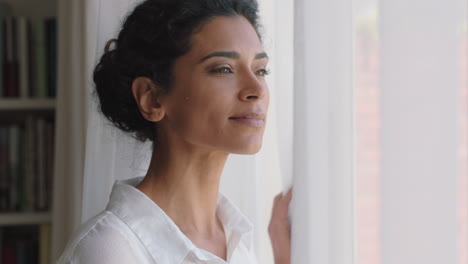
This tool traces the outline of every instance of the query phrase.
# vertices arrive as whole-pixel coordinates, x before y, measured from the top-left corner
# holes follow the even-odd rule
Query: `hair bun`
[[[117,43],[117,39],[111,39],[109,40],[108,40],[105,46],[104,53],[108,53],[110,51],[111,45],[115,43],[116,45]]]

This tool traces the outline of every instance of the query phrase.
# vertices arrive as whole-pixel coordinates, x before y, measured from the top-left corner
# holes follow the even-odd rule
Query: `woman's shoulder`
[[[75,264],[80,263],[131,263],[136,260],[146,260],[149,256],[145,248],[128,225],[117,216],[111,212],[106,210],[86,222],[78,229],[70,240],[59,260],[56,262],[59,264],[71,263]]]

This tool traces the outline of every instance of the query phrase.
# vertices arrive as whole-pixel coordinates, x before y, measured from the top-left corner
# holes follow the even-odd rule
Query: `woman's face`
[[[177,135],[179,139],[193,146],[198,146],[208,149],[240,154],[252,154],[258,152],[261,146],[269,100],[269,91],[265,80],[265,76],[268,59],[257,34],[252,26],[244,17],[238,16],[230,17],[220,16],[211,20],[192,36],[192,44],[190,52],[179,58],[175,61],[174,70],[175,77],[169,92],[161,100],[165,110],[165,116],[158,125],[167,134]]]

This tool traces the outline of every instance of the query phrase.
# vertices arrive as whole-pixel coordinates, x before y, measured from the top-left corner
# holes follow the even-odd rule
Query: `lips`
[[[229,118],[229,119],[239,123],[242,124],[255,127],[260,127],[264,126],[265,120],[265,115],[261,113],[249,112],[251,113],[246,113],[238,114]]]

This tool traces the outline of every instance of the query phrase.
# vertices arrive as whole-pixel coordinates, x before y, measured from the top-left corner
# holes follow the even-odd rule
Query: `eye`
[[[257,71],[256,70],[256,75],[263,77],[269,74],[270,74],[270,70],[266,69],[261,69]]]
[[[226,74],[233,73],[232,69],[226,66],[224,66],[222,67],[216,68],[210,71],[210,72],[220,74]]]

